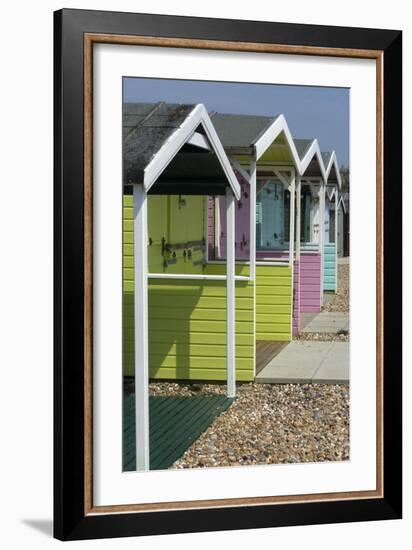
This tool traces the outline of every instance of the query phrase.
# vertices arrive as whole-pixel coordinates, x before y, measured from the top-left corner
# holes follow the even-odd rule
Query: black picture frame
[[[54,325],[54,537],[66,540],[258,528],[268,527],[392,519],[400,518],[402,513],[402,380],[401,376],[402,356],[401,306],[402,302],[402,201],[400,189],[402,178],[402,31],[264,22],[63,9],[54,13],[54,112],[55,116],[54,137]],[[383,497],[322,502],[304,502],[216,508],[146,512],[86,514],[84,504],[85,482],[84,451],[85,400],[84,383],[84,60],[84,33],[91,33],[196,39],[368,50],[380,50],[383,54],[383,154],[384,218],[383,237],[384,257],[383,280],[384,339],[383,366]]]

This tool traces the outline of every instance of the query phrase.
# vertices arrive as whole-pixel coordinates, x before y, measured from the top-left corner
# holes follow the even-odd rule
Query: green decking
[[[325,291],[331,291],[336,292],[337,290],[336,257],[336,250],[335,243],[325,243],[324,248],[324,268],[323,287]]]
[[[290,341],[292,338],[292,271],[290,266],[264,266],[258,265],[256,268],[256,340],[285,341]]]
[[[149,376],[153,379],[206,380],[223,381],[227,380],[226,365],[226,282],[209,280],[180,280],[150,279],[148,292],[149,316]],[[254,354],[255,338],[259,340],[287,341],[292,339],[292,277],[291,268],[287,266],[257,266],[256,297],[256,334],[254,319],[254,281],[236,281],[235,319],[236,345],[236,381],[253,381],[255,376],[255,359]],[[226,271],[226,264],[203,264],[201,247],[204,231],[205,197],[178,197],[150,196],[148,201],[149,269],[152,273],[173,273],[223,275]],[[124,375],[134,376],[134,372],[133,217],[132,196],[125,196],[124,203]],[[162,238],[171,243],[191,242],[191,258],[183,256],[184,247],[176,249],[176,262],[165,267],[161,251]],[[249,267],[245,264],[237,263],[236,275],[249,276]],[[174,218],[179,218],[180,223],[175,223]]]
[[[211,425],[215,418],[228,408],[234,400],[221,395],[200,395],[198,396],[176,396],[172,397],[150,396],[149,401],[149,428],[150,450],[150,470],[166,469],[171,466],[206,429]],[[123,471],[135,471],[135,417],[134,394],[124,395],[123,406]]]

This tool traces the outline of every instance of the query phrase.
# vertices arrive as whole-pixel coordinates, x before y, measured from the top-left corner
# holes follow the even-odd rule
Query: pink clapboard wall
[[[249,260],[249,240],[250,208],[249,185],[239,173],[235,171],[237,177],[241,188],[241,199],[236,203],[235,224],[235,253],[236,259],[245,260]],[[220,224],[220,256],[222,259],[226,257],[226,198],[220,195],[219,200]],[[213,198],[208,197],[208,214],[210,217],[208,220],[208,232],[209,250],[212,254],[209,258],[213,258],[213,248],[215,240],[214,231],[215,227]]]
[[[300,312],[319,312],[321,308],[321,257],[320,253],[308,252],[301,252],[300,261]]]

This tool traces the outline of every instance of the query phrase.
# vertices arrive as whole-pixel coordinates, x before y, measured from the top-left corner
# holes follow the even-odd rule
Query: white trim
[[[148,279],[156,279],[193,280],[218,280],[223,281],[227,280],[227,275],[220,275],[186,274],[178,274],[156,273],[148,273],[147,276]],[[249,281],[251,277],[245,276],[236,275],[235,278],[236,281]],[[223,262],[208,262],[211,263],[225,263]]]
[[[326,173],[321,153],[318,141],[314,139],[311,144],[301,161],[300,166],[300,175],[303,176],[313,158],[316,157],[320,170],[320,174],[323,181],[326,181]]]
[[[280,171],[275,169],[274,172],[275,175],[280,181],[284,186],[288,188],[290,184],[290,180],[286,179],[282,174]]]
[[[328,162],[328,166],[326,168],[325,166],[326,182],[327,182],[333,166],[335,167],[336,174],[337,178],[337,182],[340,190],[342,185],[342,183],[336,152],[334,151],[333,150],[330,158]]]
[[[230,157],[229,160],[231,164],[233,169],[238,171],[248,184],[250,184],[250,177],[251,177],[243,166],[234,158]]]
[[[337,292],[338,286],[338,264],[337,260],[338,254],[338,217],[339,201],[339,197],[338,192],[336,189],[335,198],[335,225],[334,229],[335,235],[335,293]]]
[[[290,210],[289,239],[289,265],[291,269],[291,337],[293,337],[293,319],[294,301],[293,297],[294,287],[294,250],[295,228],[295,171],[292,171],[290,178],[290,184],[288,188],[290,193],[290,205],[289,212]]]
[[[299,174],[296,177],[296,248],[295,255],[298,273],[299,273],[298,285],[300,286],[300,264],[301,228],[301,179]],[[299,335],[300,329],[300,304],[298,300],[297,315],[297,332]],[[292,339],[293,337],[293,327],[294,305],[294,297],[292,293]],[[298,291],[299,299],[300,301],[300,291]],[[292,292],[295,290],[292,288]],[[294,278],[294,272],[293,275]]]
[[[256,260],[256,161],[252,160],[250,163],[250,187],[249,191],[250,207],[250,216],[249,239],[249,255],[250,267],[249,274],[252,280],[255,280],[256,276],[255,264]]]
[[[150,466],[149,451],[149,372],[148,341],[148,296],[147,273],[147,197],[143,184],[133,184],[134,219],[134,321],[134,336],[135,348],[134,352],[135,374],[135,423],[136,445],[136,471],[143,470],[149,470]]]
[[[209,240],[208,229],[208,225],[209,219],[208,221],[209,203],[209,196],[205,194],[204,199],[205,202],[203,211],[204,213],[204,234],[205,248],[204,252],[206,260],[208,260],[209,256]]]
[[[283,132],[285,136],[286,142],[293,159],[293,163],[297,169],[299,169],[300,163],[298,154],[292,137],[284,115],[281,114],[276,118],[272,124],[255,143],[256,161],[260,158],[272,144],[281,133]]]
[[[219,259],[221,256],[221,245],[220,241],[221,227],[220,212],[220,208],[219,197],[215,197],[214,202],[214,233],[215,247],[216,255]]]
[[[146,192],[154,185],[160,175],[186,142],[190,140],[195,133],[198,126],[202,124],[208,139],[215,153],[218,158],[233,193],[238,201],[240,197],[240,187],[232,168],[217,134],[210,119],[206,109],[203,104],[198,104],[193,109],[179,127],[174,131],[160,148],[145,168],[144,171],[144,185]]]
[[[226,269],[227,273],[226,284],[226,326],[226,344],[227,385],[227,397],[235,398],[236,392],[235,352],[235,200],[231,191],[228,187],[226,190],[226,233],[227,237],[226,246]]]
[[[333,185],[332,190],[330,185],[327,185],[326,188],[326,193],[328,197],[329,201],[332,201],[336,191],[336,186],[334,186]]]
[[[301,242],[300,244],[301,234],[301,178],[299,174],[296,177],[296,259],[299,263],[300,259],[300,248]]]
[[[325,231],[324,224],[325,198],[325,186],[323,181],[319,188],[318,195],[319,193],[319,249],[321,257],[321,294],[320,292],[321,305],[323,304],[324,286],[324,235]]]
[[[155,154],[144,170],[144,185],[147,193],[152,186],[174,157],[188,140],[195,131],[202,119],[202,112],[201,104],[195,106],[182,123],[169,137],[163,144]]]
[[[292,280],[293,278],[293,273],[294,251],[295,227],[295,172],[291,173],[288,189],[290,193],[290,205],[289,235],[289,264],[292,268]]]
[[[221,265],[226,263],[226,260],[224,259],[220,259],[218,260],[210,260],[209,259],[208,264],[217,265]],[[249,260],[243,259],[235,258],[235,264],[244,265],[248,265],[250,264]]]
[[[188,139],[187,143],[196,147],[206,150],[210,151],[212,148],[207,138],[202,134],[198,132],[196,132]]]
[[[260,177],[256,179],[258,180],[257,181],[264,179],[264,183],[260,188],[260,189],[256,191],[256,197],[259,196],[270,182],[271,180],[271,178],[265,177],[264,178]]]
[[[347,208],[346,203],[343,197],[343,195],[341,195],[339,201],[338,209],[341,204],[343,209],[343,210],[346,215],[347,213]]]
[[[237,201],[241,198],[241,190],[238,181],[216,131],[204,105],[200,104],[199,106],[202,111],[202,121],[205,132],[210,141],[224,171],[227,179],[230,184],[232,192]]]
[[[256,159],[253,159],[250,163],[249,171],[250,173],[250,187],[249,191],[250,209],[249,249],[249,275],[253,282],[253,368],[254,378],[256,375],[256,264],[256,187],[257,183],[256,178]]]

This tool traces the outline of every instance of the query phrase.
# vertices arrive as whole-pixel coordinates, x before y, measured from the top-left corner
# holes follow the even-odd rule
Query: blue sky
[[[264,84],[178,80],[135,78],[124,78],[124,101],[129,102],[154,102],[161,101],[177,103],[204,103],[207,109],[224,113],[266,115],[272,116],[281,113],[285,115],[294,138],[317,138],[323,151],[335,150],[341,166],[349,166],[349,88],[343,88]]]

